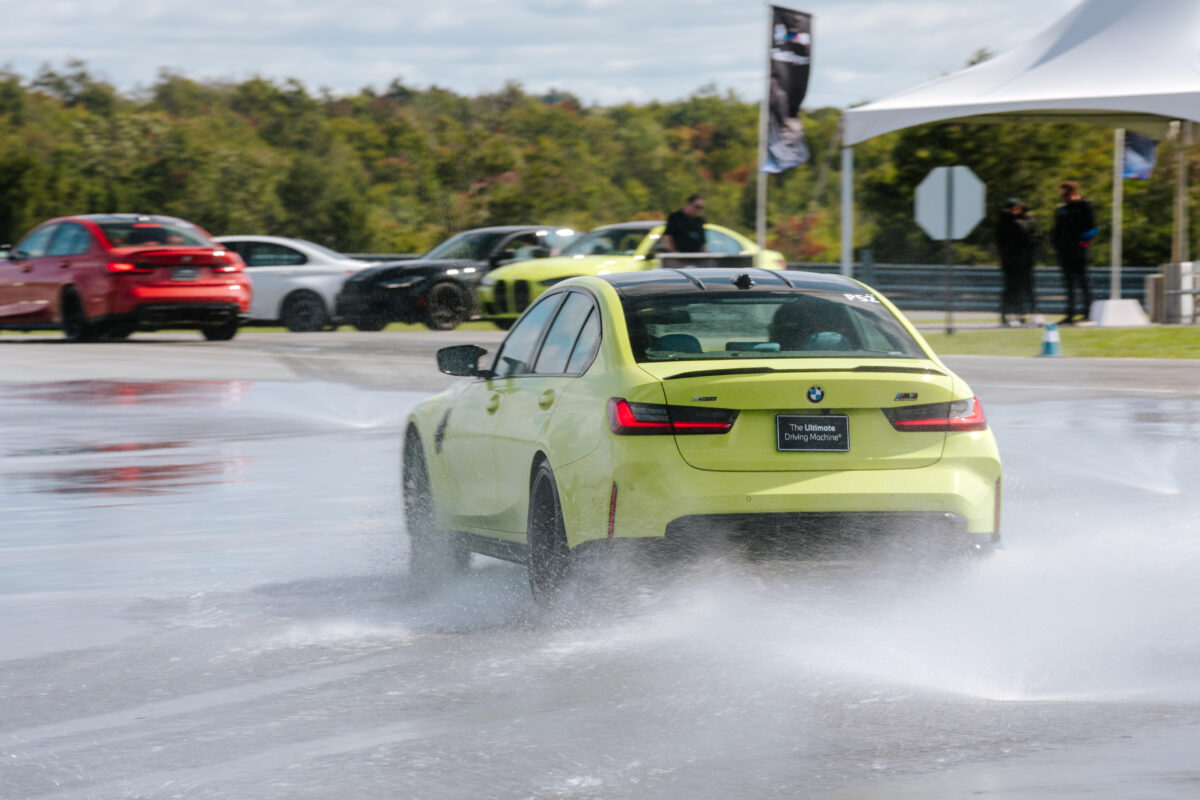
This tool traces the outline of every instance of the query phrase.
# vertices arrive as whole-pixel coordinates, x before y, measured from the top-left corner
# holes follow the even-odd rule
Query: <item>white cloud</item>
[[[322,87],[346,94],[367,86],[383,88],[396,78],[419,89],[435,84],[469,95],[496,90],[512,79],[535,92],[557,87],[594,103],[680,99],[709,83],[753,101],[761,95],[765,66],[766,6],[738,0],[664,0],[651,4],[634,0],[369,0],[343,5],[305,0],[93,0],[89,2],[0,0],[0,16],[6,27],[0,64],[30,78],[46,63],[57,69],[72,57],[85,60],[93,73],[125,89],[151,85],[163,67],[199,80],[240,80],[256,75],[279,80],[295,78],[314,91]],[[814,67],[807,106],[841,106],[881,97],[959,68],[980,47],[999,52],[1021,43],[1060,17],[1081,0],[1009,0],[1002,4],[936,0],[811,0],[796,4],[815,14]]]

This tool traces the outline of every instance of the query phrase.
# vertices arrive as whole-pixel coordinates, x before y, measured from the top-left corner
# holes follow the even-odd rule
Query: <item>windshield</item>
[[[426,254],[425,258],[454,259],[463,259],[481,261],[488,259],[496,244],[505,234],[501,232],[465,232],[456,235],[442,243]]]
[[[585,255],[633,255],[651,230],[643,225],[638,227],[613,227],[596,230],[582,236],[563,250],[562,255],[566,256]]]
[[[217,245],[197,228],[183,221],[152,221],[144,220],[140,221],[99,222],[99,226],[114,247],[133,246],[152,246],[159,245],[212,247]]]
[[[926,358],[920,347],[888,309],[869,294],[782,291],[772,292],[669,295],[627,297],[623,302],[627,326],[637,362],[763,358],[861,357],[896,358]]]

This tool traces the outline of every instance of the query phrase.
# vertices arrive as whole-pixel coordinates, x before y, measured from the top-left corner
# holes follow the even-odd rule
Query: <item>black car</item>
[[[458,233],[418,259],[382,265],[357,272],[346,280],[336,299],[336,316],[361,331],[377,331],[394,321],[407,323],[422,322],[433,330],[449,330],[479,314],[474,289],[486,272],[497,266],[519,260],[554,255],[577,234],[567,227],[523,225],[480,228]]]

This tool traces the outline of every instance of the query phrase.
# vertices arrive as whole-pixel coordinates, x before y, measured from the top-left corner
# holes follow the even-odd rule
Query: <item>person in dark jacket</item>
[[[1034,263],[1040,235],[1034,220],[1027,215],[1022,201],[1011,197],[1005,204],[999,218],[996,234],[1004,282],[1000,311],[1002,325],[1022,325],[1031,320],[1036,323],[1038,318],[1034,288]]]
[[[668,218],[662,240],[664,246],[670,252],[687,253],[704,252],[706,248],[705,219],[703,215],[705,208],[705,200],[700,194],[693,194],[688,198],[684,207],[670,214]]]
[[[1056,210],[1052,238],[1062,270],[1067,292],[1066,316],[1059,323],[1069,325],[1087,319],[1092,302],[1092,295],[1088,273],[1088,252],[1098,231],[1092,205],[1081,197],[1078,184],[1073,181],[1065,181],[1060,184],[1060,196],[1062,203]],[[1076,312],[1076,299],[1080,294],[1083,306]]]

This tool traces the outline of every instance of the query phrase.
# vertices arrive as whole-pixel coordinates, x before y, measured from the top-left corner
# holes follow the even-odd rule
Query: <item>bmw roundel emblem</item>
[[[807,394],[808,400],[813,403],[819,403],[823,398],[825,393],[822,387],[814,385],[808,389]]]

